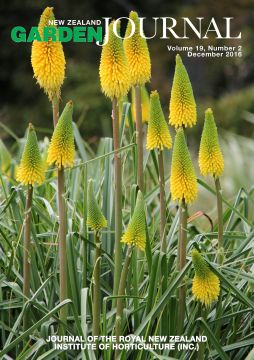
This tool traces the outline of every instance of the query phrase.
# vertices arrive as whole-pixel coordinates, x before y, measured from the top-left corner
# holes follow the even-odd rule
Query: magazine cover
[[[254,50],[253,35],[254,9],[252,0],[190,1],[122,1],[104,2],[15,0],[1,3],[0,134],[0,360],[48,360],[53,359],[112,360],[254,360]]]

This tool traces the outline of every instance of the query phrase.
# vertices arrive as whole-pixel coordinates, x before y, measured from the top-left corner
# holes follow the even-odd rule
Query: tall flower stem
[[[186,263],[186,256],[187,234],[187,208],[184,198],[181,202],[180,207],[179,231],[178,256],[178,270],[180,271],[185,267]],[[184,326],[185,305],[186,293],[186,288],[184,284],[183,283],[179,289],[179,293],[178,316],[178,334],[182,334],[182,333]]]
[[[138,178],[137,180],[139,188],[143,194],[144,187],[143,170],[143,139],[142,118],[142,109],[141,96],[141,92],[140,85],[136,85],[135,88],[135,104],[136,110],[135,108],[136,116],[136,123],[137,141],[137,145],[138,169],[138,173],[137,171]]]
[[[163,156],[163,152],[159,150],[158,153],[159,175],[160,189],[160,229],[161,253],[166,254],[167,248],[166,243],[165,229],[166,223],[166,209],[165,188],[164,169]],[[164,259],[161,262],[161,268],[160,272],[161,282],[161,289],[162,295],[166,291],[167,287],[167,260],[165,255]],[[167,314],[168,312],[166,307],[163,313],[161,324],[161,334],[164,335],[167,331]]]
[[[219,179],[219,177],[215,177],[217,178],[214,178],[216,191],[217,203],[218,228],[218,247],[217,260],[219,265],[222,265],[224,258],[224,254],[223,233],[223,211],[222,198],[221,187]],[[222,297],[221,293],[220,293],[216,309],[216,317],[219,318],[222,316]],[[220,338],[221,326],[221,321],[220,319],[217,323],[216,332],[217,338]]]
[[[82,286],[84,289],[87,285],[87,165],[85,165],[84,168],[84,180],[83,180],[86,187],[84,191],[83,202],[84,200],[84,209],[83,213],[84,225],[84,230],[83,235],[84,233],[83,250],[82,248],[83,262],[82,281]]]
[[[59,260],[60,282],[60,292],[59,297],[61,302],[65,300],[67,296],[67,270],[66,247],[66,213],[64,195],[65,190],[64,177],[64,167],[58,169],[57,184],[58,209],[59,219]],[[55,96],[52,101],[53,122],[55,128],[59,118],[59,99]],[[62,322],[66,322],[67,316],[67,307],[65,306],[60,309],[60,319]]]
[[[33,187],[32,185],[28,185],[27,195],[26,200],[25,213],[24,236],[24,246],[23,269],[23,293],[25,297],[24,302],[26,301],[26,298],[29,298],[30,292],[30,259],[29,261],[30,253],[30,246],[31,224],[31,219],[32,201]],[[24,331],[28,328],[29,318],[27,311],[24,315],[23,323]]]
[[[166,209],[165,188],[164,170],[163,157],[163,152],[159,150],[158,155],[159,170],[159,174],[160,180],[159,178],[160,184],[160,230],[161,250],[162,252],[166,253],[166,238],[165,234],[166,218]]]
[[[95,232],[95,248],[94,269],[94,277],[93,298],[93,318],[92,335],[95,336],[99,336],[100,330],[100,315],[101,311],[100,306],[101,297],[100,288],[100,284],[101,262],[101,245],[100,238],[98,232]]]
[[[203,360],[205,357],[206,344],[203,342],[201,342],[199,348],[199,350],[197,356],[197,360]],[[206,322],[207,318],[207,309],[201,305],[200,306],[200,315]],[[202,336],[204,335],[204,331],[200,328],[199,335]]]
[[[121,157],[120,152],[116,152],[120,147],[119,124],[119,112],[117,100],[114,96],[112,103],[112,110],[113,132],[113,140],[115,153],[114,154],[114,165],[115,187],[115,262],[114,279],[114,283],[113,294],[117,295],[118,291],[121,271],[121,251],[122,251],[121,247],[122,223],[122,203],[121,198],[122,194],[121,167]]]
[[[218,263],[221,265],[223,261],[223,248],[224,250],[223,241],[223,213],[222,198],[220,181],[218,177],[216,177],[215,180],[216,193],[217,201],[218,224]]]
[[[125,260],[121,274],[119,286],[117,303],[116,312],[116,319],[115,328],[116,340],[118,344],[119,342],[119,338],[121,334],[122,328],[123,305],[123,300],[122,296],[124,296],[125,292],[126,282],[128,274],[128,271],[132,255],[132,251],[133,249],[132,247],[128,247],[128,248]],[[115,350],[115,358],[116,360],[119,354],[119,350]]]
[[[58,197],[59,219],[59,254],[60,276],[60,302],[64,301],[67,296],[67,274],[66,251],[66,214],[64,196],[64,167],[58,170]],[[66,322],[67,314],[67,307],[65,306],[60,309],[60,319],[62,322]]]

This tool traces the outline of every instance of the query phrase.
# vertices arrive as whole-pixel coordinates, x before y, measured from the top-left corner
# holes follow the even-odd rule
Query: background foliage
[[[188,17],[193,18],[203,16],[206,25],[213,15],[223,30],[223,16],[234,16],[232,31],[234,35],[242,31],[242,39],[227,41],[227,46],[243,45],[243,58],[235,58],[193,59],[182,56],[188,69],[193,86],[198,105],[199,115],[199,125],[202,124],[204,110],[208,103],[213,106],[217,121],[221,127],[235,131],[240,134],[250,136],[253,132],[253,125],[245,121],[244,111],[254,112],[254,91],[253,86],[254,72],[253,33],[251,29],[254,19],[251,0],[223,0],[216,4],[211,0],[204,2],[197,0],[172,1],[168,2],[161,0],[155,1],[149,0],[144,3],[140,1],[125,1],[119,0],[101,3],[100,1],[84,2],[77,0],[71,2],[65,1],[45,1],[35,2],[28,0],[22,2],[16,0],[9,2],[2,2],[0,6],[1,12],[1,36],[2,34],[0,81],[2,92],[0,102],[0,121],[16,130],[18,136],[22,136],[29,120],[41,129],[41,137],[45,134],[51,126],[51,113],[46,100],[32,77],[32,70],[30,62],[31,44],[27,43],[13,43],[10,38],[10,29],[16,25],[21,25],[28,29],[32,26],[36,26],[42,9],[46,6],[54,6],[56,18],[67,19],[97,19],[108,16],[114,18],[127,16],[130,10],[137,10],[140,15],[149,18],[156,16],[171,16],[179,19],[178,31],[182,31],[181,17]],[[63,104],[71,98],[75,104],[75,112],[74,116],[80,128],[81,134],[90,142],[98,142],[98,137],[111,135],[110,103],[100,92],[98,72],[100,48],[93,44],[79,44],[71,42],[64,44],[64,50],[68,60],[66,78],[62,92],[62,98]],[[175,53],[167,51],[167,45],[193,46],[198,45],[224,45],[224,40],[211,41],[207,40],[200,41],[193,36],[191,40],[161,40],[157,37],[148,42],[152,60],[152,81],[148,86],[150,90],[158,89],[167,116],[168,105],[173,74]],[[149,20],[146,25],[147,34],[153,34],[153,22]],[[1,136],[8,140],[8,135],[2,129]],[[158,27],[158,35],[161,33],[161,26]],[[123,20],[122,27],[124,31],[125,25]]]

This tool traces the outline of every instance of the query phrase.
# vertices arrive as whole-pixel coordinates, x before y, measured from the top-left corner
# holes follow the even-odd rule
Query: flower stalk
[[[95,336],[99,336],[100,332],[100,318],[101,310],[100,306],[101,300],[100,281],[101,267],[101,244],[100,237],[98,232],[95,232],[94,236],[95,242],[95,248],[94,269],[94,277],[93,298],[93,316],[92,335]]]
[[[223,262],[224,258],[224,253],[223,234],[223,212],[222,197],[222,193],[219,177],[215,177],[217,178],[214,178],[216,191],[217,205],[218,225],[218,255],[217,257],[218,263],[220,266]]]
[[[59,245],[59,270],[60,292],[59,294],[60,302],[64,301],[67,297],[67,267],[66,244],[67,227],[66,226],[66,206],[64,197],[65,189],[65,177],[64,168],[67,166],[73,166],[75,153],[74,138],[72,123],[73,104],[70,100],[66,105],[60,117],[58,111],[59,105],[59,101],[56,97],[52,105],[53,113],[53,122],[55,126],[51,141],[49,146],[47,162],[50,166],[52,164],[57,165],[57,197],[58,203],[59,225],[58,237]],[[62,323],[65,323],[67,318],[67,306],[65,306],[60,309],[60,319]],[[64,331],[62,327],[60,331]]]
[[[206,346],[205,342],[201,342],[199,348],[197,356],[198,359],[196,360],[204,360],[205,356]],[[207,318],[208,309],[201,305],[200,303],[200,315],[206,322]],[[200,330],[199,335],[201,336],[205,335],[204,334],[203,328],[202,330],[200,326]]]
[[[28,185],[26,200],[25,213],[24,236],[24,245],[23,268],[23,286],[24,302],[26,302],[26,299],[30,297],[30,244],[31,228],[32,206],[33,185]],[[25,312],[23,320],[23,328],[24,332],[28,327],[29,321],[29,316],[28,312]]]
[[[45,178],[44,172],[45,168],[41,157],[36,135],[33,125],[30,122],[27,133],[27,137],[24,149],[20,163],[17,172],[16,180],[27,186],[27,190],[25,210],[24,235],[24,243],[23,266],[23,285],[24,303],[30,296],[30,248],[31,226],[31,217],[32,203],[33,187],[35,183],[42,184]],[[23,321],[24,329],[25,331],[28,327],[29,319],[28,314],[25,312]]]
[[[115,35],[113,28],[115,24],[113,20],[109,26],[109,35],[107,44],[102,48],[99,72],[102,91],[112,102],[113,141],[114,147],[114,169],[115,191],[115,243],[114,276],[113,295],[117,296],[121,271],[121,262],[122,252],[120,243],[122,231],[122,205],[121,197],[122,193],[121,174],[121,154],[117,151],[120,147],[119,122],[119,107],[118,100],[126,96],[130,88],[130,76],[127,62],[123,47],[123,43],[121,39]],[[120,21],[117,24],[117,29],[120,33]]]
[[[179,272],[185,267],[186,263],[186,257],[187,235],[187,206],[184,199],[183,199],[180,204],[180,215],[179,222],[178,255],[178,270]],[[185,310],[186,288],[185,284],[182,283],[179,289],[179,294],[178,317],[178,334],[182,334],[184,326]]]
[[[107,221],[102,213],[101,209],[100,209],[94,194],[93,185],[93,180],[89,180],[88,185],[88,210],[87,223],[90,228],[94,231],[95,249],[94,265],[93,280],[93,315],[92,336],[99,336],[100,332],[100,325],[101,303],[100,277],[101,275],[101,249],[100,232],[102,228],[107,226]],[[97,346],[98,348],[98,341]]]
[[[60,302],[64,301],[67,297],[67,268],[66,245],[66,212],[64,196],[65,187],[64,180],[64,168],[62,167],[58,169],[57,182],[57,189],[58,203],[59,225],[59,260],[60,282],[60,291],[59,295],[60,299]],[[67,306],[65,306],[60,309],[60,320],[65,323],[67,318]]]
[[[167,248],[166,247],[166,238],[165,233],[166,219],[166,206],[165,189],[164,168],[163,156],[163,152],[159,150],[158,153],[159,174],[160,190],[160,229],[161,249],[162,253],[166,253]]]
[[[57,170],[57,194],[58,204],[59,226],[59,275],[60,287],[59,298],[60,302],[64,301],[67,296],[67,269],[66,246],[66,214],[64,198],[64,191],[65,187],[64,180],[64,168],[62,167]],[[53,120],[54,127],[55,129],[58,122],[59,116],[59,99],[55,96],[52,102]],[[65,323],[67,318],[67,307],[65,306],[60,309],[60,317],[59,315],[60,321]]]
[[[115,187],[115,260],[114,283],[113,294],[117,296],[120,279],[121,269],[122,254],[121,243],[120,244],[122,233],[122,198],[121,200],[122,192],[121,165],[121,156],[119,151],[117,151],[120,147],[119,122],[119,112],[118,103],[116,97],[114,97],[112,103],[112,112],[113,132],[114,156],[114,165]]]
[[[83,171],[84,175],[83,179],[83,183],[85,184],[84,196],[83,198],[84,206],[83,210],[84,228],[83,234],[84,236],[82,252],[83,260],[82,279],[82,288],[86,288],[87,286],[87,165],[85,165]]]
[[[223,211],[222,196],[222,192],[219,177],[214,177],[216,193],[217,204],[217,208],[218,236],[218,246],[217,257],[217,261],[219,265],[222,265],[224,260],[224,254],[223,233]],[[219,318],[222,316],[222,294],[220,293],[216,309],[216,317]],[[221,320],[218,320],[217,326],[216,329],[216,334],[218,338],[220,338],[221,328]]]
[[[168,284],[168,277],[167,260],[166,255],[167,251],[166,236],[166,204],[165,189],[164,168],[163,155],[163,151],[159,149],[158,152],[159,177],[160,195],[160,239],[161,245],[160,249],[161,253],[165,254],[165,258],[161,262],[160,279],[161,277],[161,290],[162,294],[167,290]],[[167,309],[165,308],[162,315],[161,329],[161,333],[163,336],[165,332],[165,325],[167,317]]]
[[[125,260],[121,274],[119,286],[117,302],[116,307],[116,318],[115,329],[116,341],[118,345],[119,343],[119,338],[122,332],[122,326],[123,306],[123,297],[125,293],[126,281],[127,279],[129,266],[131,261],[133,246],[128,246],[127,252]],[[120,351],[118,348],[115,352],[115,359],[117,359],[119,355]]]

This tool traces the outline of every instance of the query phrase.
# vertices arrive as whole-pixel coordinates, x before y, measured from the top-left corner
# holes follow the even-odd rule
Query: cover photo
[[[129,360],[254,360],[254,73],[254,6],[251,0],[223,0],[219,2],[194,0],[133,2],[120,0],[109,2],[89,1],[15,1],[1,3],[1,22],[0,173],[0,359],[11,360],[39,359]]]

